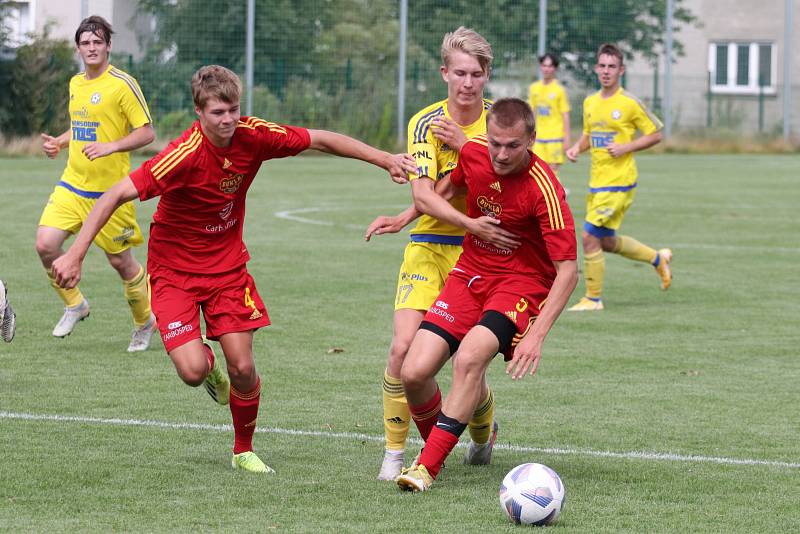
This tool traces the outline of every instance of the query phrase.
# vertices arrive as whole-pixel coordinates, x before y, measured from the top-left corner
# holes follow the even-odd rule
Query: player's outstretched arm
[[[130,177],[125,177],[106,192],[99,198],[90,212],[74,242],[65,254],[55,260],[52,265],[53,274],[56,282],[60,287],[69,289],[77,285],[81,277],[81,266],[89,247],[96,236],[117,208],[125,202],[138,198],[138,193]]]
[[[589,136],[585,131],[580,138],[571,147],[566,150],[565,154],[570,161],[576,162],[579,154],[587,150],[590,146],[589,141]]]
[[[373,235],[380,235],[390,233],[397,233],[421,215],[421,213],[412,205],[400,213],[394,216],[378,216],[368,227],[365,234],[365,240],[368,242]]]
[[[66,148],[69,144],[71,136],[71,128],[56,137],[51,136],[48,134],[42,132],[41,137],[43,142],[42,147],[45,154],[51,159],[55,158],[62,148]]]
[[[348,136],[341,134],[324,130],[308,130],[311,138],[310,148],[340,156],[362,160],[385,169],[396,183],[408,183],[408,173],[416,173],[416,162],[408,153],[393,154],[380,150]]]
[[[107,142],[96,142],[88,143],[83,147],[82,151],[89,160],[94,160],[114,153],[131,151],[140,148],[149,144],[155,140],[155,132],[151,124],[146,124],[132,131],[124,137],[115,141]]]
[[[523,378],[530,369],[531,376],[535,373],[541,358],[542,347],[544,340],[552,326],[561,313],[578,282],[577,260],[554,261],[557,274],[549,293],[544,306],[528,332],[515,349],[513,359],[507,364],[506,371],[514,380]]]

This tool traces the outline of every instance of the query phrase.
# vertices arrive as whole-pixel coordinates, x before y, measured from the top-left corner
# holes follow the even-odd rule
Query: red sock
[[[423,440],[427,441],[432,429],[436,422],[442,406],[441,397],[441,393],[438,387],[433,397],[422,405],[408,405],[410,412],[415,423]]]
[[[440,471],[444,461],[459,441],[459,437],[438,427],[433,427],[423,449],[420,458],[419,463],[425,466],[429,474],[435,479]]]
[[[252,439],[255,431],[260,399],[261,381],[258,377],[256,386],[251,392],[245,393],[241,393],[231,386],[229,404],[232,417],[235,436],[235,440],[233,454],[239,454],[243,452],[252,451]]]

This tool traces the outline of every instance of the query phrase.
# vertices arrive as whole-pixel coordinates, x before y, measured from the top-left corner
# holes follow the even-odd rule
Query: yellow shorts
[[[404,253],[404,259],[399,272],[395,305],[395,310],[405,309],[428,310],[442,290],[447,276],[458,259],[462,250],[461,245],[454,245],[420,242],[410,242],[406,247]]]
[[[552,164],[562,165],[565,161],[563,141],[549,141],[543,142],[535,141],[533,147],[533,152],[547,163]]]
[[[636,188],[621,192],[611,191],[605,191],[594,193],[589,193],[587,196],[586,221],[595,226],[616,230],[620,228],[624,215],[631,205],[635,196]]]
[[[57,185],[50,196],[39,221],[40,226],[54,227],[74,234],[78,232],[95,203],[96,199],[83,197],[61,186]],[[109,254],[118,254],[131,247],[141,245],[144,239],[136,219],[135,207],[133,202],[127,202],[118,208],[112,215],[108,222],[94,239],[95,244]]]

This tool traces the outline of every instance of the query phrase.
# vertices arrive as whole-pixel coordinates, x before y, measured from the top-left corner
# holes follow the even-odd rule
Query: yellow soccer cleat
[[[599,299],[595,299],[584,296],[574,305],[567,310],[570,311],[600,311],[604,309],[603,302]]]
[[[398,487],[402,490],[416,492],[426,491],[431,487],[433,480],[424,465],[418,465],[403,470],[396,480]]]
[[[262,462],[255,453],[251,451],[233,455],[231,464],[233,469],[235,470],[239,469],[254,473],[262,473],[266,474],[275,473],[273,469]]]
[[[660,278],[660,287],[662,291],[666,291],[670,287],[672,279],[671,267],[670,265],[673,255],[671,249],[665,248],[658,251],[659,262],[657,266],[655,266],[656,271]]]
[[[225,405],[229,403],[230,387],[230,383],[223,370],[220,364],[220,358],[214,353],[214,365],[213,368],[205,379],[204,386],[209,395],[216,402],[221,405]],[[210,344],[204,338],[202,343],[214,352]]]

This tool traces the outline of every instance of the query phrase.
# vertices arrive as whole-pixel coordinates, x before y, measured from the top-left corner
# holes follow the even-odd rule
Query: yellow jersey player
[[[65,304],[65,311],[53,330],[54,337],[65,337],[71,333],[77,323],[89,316],[89,304],[77,287],[65,291],[55,283],[51,269],[53,261],[64,253],[63,244],[70,235],[78,232],[97,199],[130,171],[129,151],[150,144],[155,138],[148,106],[136,79],[109,64],[112,29],[106,20],[98,16],[90,16],[81,22],[75,34],[75,43],[86,70],[71,79],[69,89],[70,128],[58,137],[42,134],[44,152],[52,159],[65,147],[70,148],[67,165],[41,215],[36,238],[36,249],[54,288]],[[105,253],[109,262],[122,278],[125,297],[133,315],[134,329],[128,352],[142,351],[148,348],[155,321],[151,311],[146,277],[143,267],[134,257],[130,249],[143,243],[143,236],[137,222],[133,204],[128,202],[118,209],[94,241]]]
[[[599,48],[595,70],[600,82],[601,90],[585,98],[583,113],[583,133],[580,139],[566,151],[566,156],[574,162],[581,152],[591,149],[591,173],[584,226],[582,231],[586,293],[579,302],[571,307],[570,311],[597,311],[603,309],[602,292],[605,269],[604,252],[612,252],[633,260],[651,263],[660,278],[661,290],[669,289],[672,278],[671,269],[672,251],[667,248],[656,250],[628,236],[616,235],[624,216],[634,200],[638,176],[633,153],[650,147],[660,142],[662,123],[636,98],[620,86],[620,79],[625,70],[622,52],[614,44],[604,44]],[[642,134],[635,138],[637,130]]]
[[[553,53],[546,53],[538,58],[542,78],[529,86],[529,97],[528,101],[536,116],[537,135],[533,148],[535,154],[546,161],[554,172],[565,162],[564,153],[565,147],[569,146],[570,132],[569,114],[570,108],[566,92],[563,86],[555,77],[559,64],[558,58]]]
[[[412,406],[407,403],[400,377],[401,367],[414,336],[425,314],[443,287],[445,279],[460,255],[465,230],[423,214],[411,234],[410,242],[406,247],[398,278],[393,321],[393,335],[383,381],[383,401],[385,440],[385,454],[378,478],[382,480],[393,480],[399,475],[404,463],[404,450],[411,419],[422,420],[441,407],[441,396],[436,396],[430,405]],[[482,97],[493,57],[490,44],[475,31],[460,26],[455,32],[446,34],[441,47],[442,65],[439,70],[449,90],[447,99],[426,107],[412,117],[408,127],[408,150],[416,160],[418,171],[410,176],[415,203],[422,196],[434,193],[435,183],[456,168],[459,150],[469,137],[486,132],[486,112],[491,103]],[[469,425],[472,442],[465,458],[467,464],[489,464],[496,431],[493,396],[484,381],[478,406]],[[412,206],[399,215],[378,217],[368,228],[366,238],[374,234],[397,232],[421,214]],[[508,234],[491,222],[479,221],[480,228],[474,229],[491,241],[497,241],[500,234]],[[465,212],[465,198],[453,198],[453,206]]]

